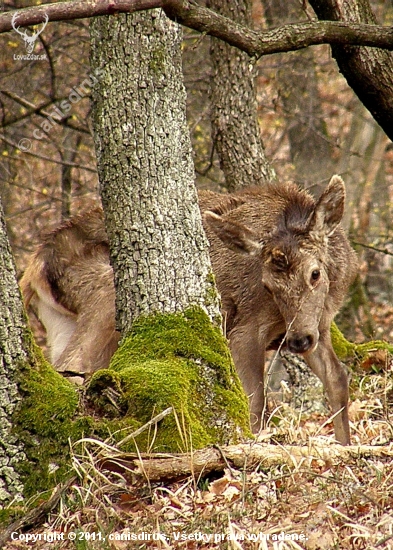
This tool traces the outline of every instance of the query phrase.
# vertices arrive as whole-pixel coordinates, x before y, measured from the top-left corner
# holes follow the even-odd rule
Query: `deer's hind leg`
[[[118,345],[119,338],[119,334],[115,329],[115,315],[114,296],[112,291],[94,298],[92,304],[86,303],[83,311],[78,315],[75,329],[65,349],[55,362],[55,368],[60,372],[90,374],[99,369],[108,367],[110,360]]]

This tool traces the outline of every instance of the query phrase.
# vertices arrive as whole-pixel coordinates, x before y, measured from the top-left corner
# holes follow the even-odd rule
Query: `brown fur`
[[[204,222],[211,247],[210,254],[226,318],[226,328],[234,361],[247,394],[251,396],[250,407],[255,430],[260,426],[264,402],[264,373],[265,351],[286,343],[291,351],[301,353],[311,368],[323,382],[334,413],[338,413],[334,420],[336,439],[346,445],[350,441],[347,409],[348,397],[347,377],[332,348],[330,336],[330,325],[343,300],[347,289],[356,272],[357,260],[339,223],[343,215],[345,193],[342,179],[335,175],[317,203],[307,192],[298,189],[295,185],[272,185],[240,192],[233,197],[207,193],[200,196],[201,210],[205,211]],[[312,273],[318,271],[320,276],[314,282]]]
[[[286,343],[291,351],[301,353],[325,386],[335,416],[334,423],[337,440],[344,444],[349,444],[348,403],[348,388],[347,377],[332,348],[330,337],[330,324],[356,271],[356,258],[339,223],[343,215],[345,191],[342,180],[335,175],[318,201],[292,184],[274,185],[246,190],[229,196],[202,190],[199,195],[205,229],[211,245],[210,255],[222,301],[222,308],[233,358],[246,392],[250,397],[251,419],[254,431],[260,428],[264,405],[264,373],[265,351]],[[26,302],[34,301],[48,332],[48,341],[52,348],[52,360],[58,370],[87,373],[106,366],[117,344],[118,336],[114,327],[114,293],[112,273],[108,259],[108,247],[101,210],[95,209],[64,224],[48,235],[32,258],[21,283]]]
[[[38,249],[33,255],[20,283],[27,307],[31,301],[46,329],[51,360],[58,371],[72,373],[89,373],[108,366],[110,359],[117,347],[119,336],[115,329],[115,317],[113,273],[109,263],[109,246],[104,226],[103,213],[100,208],[95,208],[81,215],[77,216],[46,235]]]

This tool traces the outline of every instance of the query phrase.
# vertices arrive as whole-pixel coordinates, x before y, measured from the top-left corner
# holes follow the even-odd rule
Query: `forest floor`
[[[331,460],[302,461],[296,459],[268,466],[262,461],[255,466],[236,469],[228,462],[225,468],[207,476],[193,474],[173,481],[163,480],[156,482],[117,472],[109,472],[99,468],[99,446],[93,442],[86,442],[82,452],[73,455],[75,480],[63,494],[58,505],[43,522],[26,532],[17,531],[5,546],[6,550],[33,548],[38,550],[73,549],[81,550],[172,549],[296,550],[361,549],[393,550],[393,363],[391,359],[378,373],[372,369],[352,372],[350,416],[353,445],[371,445],[390,449],[388,456],[369,455]],[[259,435],[259,441],[280,446],[308,446],[311,442],[327,447],[334,443],[331,423],[326,422],[326,412],[307,414],[284,403],[276,407],[267,428]],[[373,314],[386,335],[391,337],[393,308],[375,308]]]

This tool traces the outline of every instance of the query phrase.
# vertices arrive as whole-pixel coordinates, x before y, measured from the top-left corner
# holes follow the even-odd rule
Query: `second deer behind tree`
[[[330,325],[357,270],[357,259],[340,224],[344,212],[345,190],[342,178],[334,176],[317,202],[305,191],[292,184],[273,184],[226,195],[205,191],[198,193],[204,226],[210,243],[210,256],[221,298],[226,331],[234,361],[245,391],[250,399],[251,422],[254,433],[260,429],[264,407],[264,373],[265,351],[284,345],[293,353],[301,354],[309,366],[324,384],[333,413],[336,440],[345,445],[350,443],[348,415],[348,383],[346,371],[338,360],[331,343]],[[109,249],[101,209],[94,209],[72,219],[47,235],[33,256],[21,281],[26,303],[33,302],[46,329],[53,364],[60,372],[77,373],[90,373],[107,366],[120,338],[115,329],[115,301],[112,271],[109,262]]]

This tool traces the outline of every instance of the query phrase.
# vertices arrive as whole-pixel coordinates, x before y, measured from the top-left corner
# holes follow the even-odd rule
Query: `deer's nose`
[[[287,345],[290,352],[295,353],[304,353],[310,349],[313,345],[313,337],[310,335],[296,335],[296,334],[287,339]]]

